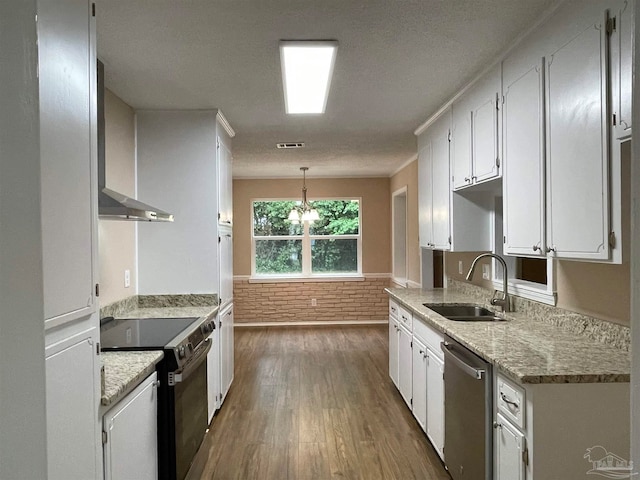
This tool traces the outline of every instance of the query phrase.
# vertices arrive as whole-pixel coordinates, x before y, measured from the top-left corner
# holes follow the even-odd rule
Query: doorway
[[[392,279],[395,284],[402,287],[407,287],[407,191],[407,187],[405,186],[392,193]]]

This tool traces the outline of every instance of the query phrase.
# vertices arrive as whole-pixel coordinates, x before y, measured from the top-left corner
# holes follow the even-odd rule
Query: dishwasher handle
[[[485,368],[478,368],[468,364],[466,361],[455,352],[454,347],[450,342],[445,341],[440,344],[442,350],[445,354],[445,357],[447,357],[452,361],[465,373],[478,380],[482,380],[486,372]]]

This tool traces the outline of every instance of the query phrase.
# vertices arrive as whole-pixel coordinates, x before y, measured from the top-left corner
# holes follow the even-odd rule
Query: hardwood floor
[[[236,328],[235,333],[235,379],[224,405],[216,415],[186,480],[211,479],[271,480],[294,479],[403,479],[450,480],[439,459],[388,376],[388,332],[386,324],[373,326]]]

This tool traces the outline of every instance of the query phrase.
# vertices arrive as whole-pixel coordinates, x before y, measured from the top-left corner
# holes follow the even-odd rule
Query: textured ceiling
[[[106,85],[133,108],[205,109],[220,108],[238,134],[234,140],[234,177],[298,177],[300,166],[310,166],[309,176],[388,176],[417,152],[414,130],[443,104],[487,66],[548,9],[559,2],[555,0],[206,0],[102,0],[97,7],[98,56],[106,63]],[[335,39],[340,43],[326,113],[320,116],[287,116],[284,111],[278,44],[280,39]],[[303,150],[276,150],[276,142],[306,142]]]

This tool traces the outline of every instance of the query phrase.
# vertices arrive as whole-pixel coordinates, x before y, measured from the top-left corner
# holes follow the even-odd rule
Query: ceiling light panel
[[[280,41],[280,51],[286,114],[321,114],[325,111],[337,49],[337,41]]]

